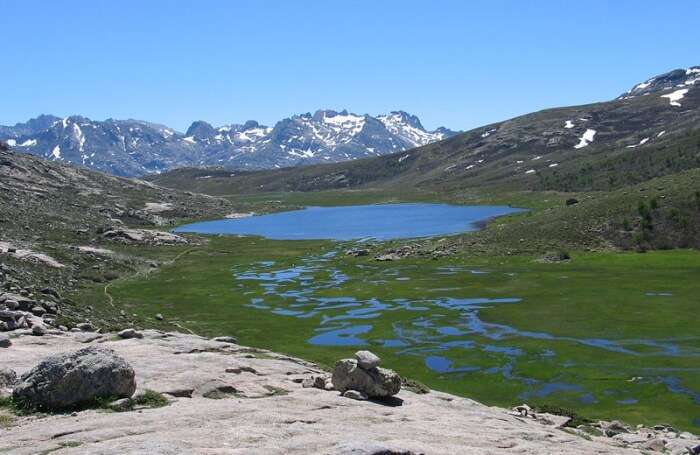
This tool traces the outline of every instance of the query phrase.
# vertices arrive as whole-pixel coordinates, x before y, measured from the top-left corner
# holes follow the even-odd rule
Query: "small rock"
[[[212,339],[212,341],[227,343],[232,344],[237,344],[238,340],[234,337],[230,336],[220,336]]]
[[[125,339],[138,338],[143,338],[143,334],[139,332],[132,328],[128,328],[121,331],[116,334],[121,338]]]
[[[8,335],[0,333],[0,348],[9,348],[12,344],[12,343]]]
[[[362,439],[364,440],[355,440],[343,442],[336,445],[332,453],[336,455],[419,455],[419,453],[396,446],[392,445],[388,445],[374,441],[369,441]]]
[[[123,398],[109,403],[107,407],[112,410],[118,412],[122,412],[127,411],[131,408],[133,404],[131,398]]]
[[[201,385],[195,389],[193,393],[202,397],[212,399],[222,399],[234,395],[239,392],[236,388],[220,380],[213,380]]]
[[[379,366],[381,359],[370,351],[363,350],[361,351],[357,351],[355,354],[359,367],[363,369],[368,370]]]
[[[352,399],[360,401],[364,401],[368,400],[368,396],[362,392],[355,390],[346,390],[342,395],[343,397]]]
[[[369,250],[360,248],[354,248],[347,250],[345,254],[349,256],[357,257],[370,255],[369,254]]]
[[[323,390],[327,390],[326,388],[329,381],[329,377],[319,376],[310,376],[312,377],[305,378],[302,382],[302,388],[315,388]]]
[[[32,335],[37,336],[41,336],[46,335],[47,331],[46,327],[40,324],[36,324],[32,326]]]
[[[380,255],[374,258],[377,261],[383,262],[388,261],[393,261],[400,260],[401,256],[395,253],[390,253],[388,254]]]
[[[655,438],[648,441],[639,446],[643,449],[649,450],[657,452],[665,452],[666,444],[664,440],[659,438]]]
[[[162,314],[159,313],[154,316],[156,320],[163,321],[164,319],[164,318]]]
[[[80,331],[87,332],[93,332],[94,330],[94,328],[92,324],[85,322],[86,323],[82,323],[76,324],[75,328],[79,329]]]
[[[102,338],[102,335],[101,335],[97,333],[84,333],[80,332],[75,335],[76,342],[77,341],[78,341],[84,344],[87,344]]]
[[[532,414],[532,410],[531,407],[526,404],[521,404],[523,405],[516,406],[512,409],[513,411],[521,416],[526,417],[531,414]]]
[[[604,428],[604,434],[609,437],[612,437],[618,434],[623,433],[628,433],[629,431],[628,427],[621,422],[616,420],[614,420],[604,425],[603,430]]]
[[[13,387],[18,383],[18,379],[17,375],[15,371],[8,368],[0,368],[0,389],[9,388]]]
[[[256,370],[252,367],[245,365],[239,364],[226,368],[226,373],[239,374],[246,372],[254,374],[258,374],[257,370]]]

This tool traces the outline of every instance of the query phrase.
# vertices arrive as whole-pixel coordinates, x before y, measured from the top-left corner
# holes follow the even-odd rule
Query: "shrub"
[[[631,225],[629,219],[625,218],[623,221],[623,229],[626,231],[630,231],[631,229]]]

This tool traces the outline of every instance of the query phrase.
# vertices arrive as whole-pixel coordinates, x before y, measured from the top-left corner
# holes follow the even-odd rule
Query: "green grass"
[[[14,416],[7,414],[3,411],[0,411],[0,428],[8,428],[13,424],[14,420]]]
[[[111,407],[110,402],[115,400],[110,400],[104,403],[103,408],[110,409],[120,412],[125,412],[134,410],[137,407],[155,408],[167,406],[169,404],[169,400],[162,394],[156,391],[146,389],[145,391],[127,400],[126,404],[117,409]]]
[[[700,274],[700,253],[680,250],[644,254],[572,252],[572,262],[551,264],[537,263],[534,256],[488,256],[447,258],[437,261],[409,259],[394,263],[377,263],[368,257],[351,258],[341,255],[327,263],[326,270],[314,271],[314,283],[328,279],[331,268],[350,277],[338,286],[313,291],[312,297],[354,297],[363,302],[373,298],[386,303],[400,298],[415,301],[445,297],[521,297],[522,303],[487,306],[478,313],[485,322],[508,325],[522,331],[541,332],[557,337],[622,340],[678,338],[671,343],[695,355],[668,356],[657,353],[657,349],[630,341],[624,345],[636,355],[609,351],[569,340],[522,337],[490,339],[474,334],[466,336],[480,348],[451,348],[436,352],[456,365],[479,368],[469,373],[437,373],[425,367],[424,355],[414,355],[384,346],[381,340],[396,338],[396,326],[408,327],[426,313],[397,307],[371,320],[352,320],[353,324],[371,323],[372,331],[360,336],[368,341],[370,348],[384,358],[385,365],[432,388],[466,396],[494,405],[510,406],[526,400],[530,405],[563,407],[590,418],[621,419],[634,423],[667,423],[693,431],[693,419],[700,417],[700,406],[687,394],[671,393],[667,386],[651,378],[673,376],[681,388],[699,391],[697,317],[700,282],[691,278]],[[255,297],[274,308],[293,309],[289,300],[265,292],[258,282],[234,280],[233,272],[259,268],[259,261],[275,261],[274,269],[299,266],[304,256],[316,256],[331,249],[343,250],[346,246],[324,241],[274,241],[257,238],[210,237],[209,242],[145,277],[113,281],[111,291],[118,309],[137,314],[143,324],[174,330],[173,322],[205,335],[235,335],[242,344],[278,351],[330,365],[358,349],[354,346],[322,346],[307,343],[321,323],[321,315],[302,318],[280,315],[248,305]],[[456,309],[440,308],[428,312],[440,325],[462,320],[465,316]],[[580,385],[581,391],[564,390],[544,396],[536,396],[541,384],[560,383]],[[478,276],[464,271],[455,275],[440,275],[438,267],[455,266],[489,272]],[[99,313],[100,287],[73,297],[93,304]],[[500,372],[510,364],[513,376],[538,381],[538,386],[507,378]],[[305,290],[292,281],[279,289],[293,292]],[[497,350],[515,347],[523,354],[513,357]],[[343,316],[345,309],[324,311],[325,316]],[[673,296],[647,296],[649,292],[671,292]],[[580,401],[586,393],[595,397],[595,402]],[[619,404],[630,397],[639,400],[634,404]],[[163,313],[165,321],[154,321],[155,313]],[[465,338],[444,336],[442,342]],[[399,282],[396,274],[409,280]],[[637,375],[648,379],[635,382]],[[544,354],[553,349],[555,356]]]

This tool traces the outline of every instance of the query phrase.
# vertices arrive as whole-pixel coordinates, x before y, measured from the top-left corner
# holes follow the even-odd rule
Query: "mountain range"
[[[276,123],[274,127],[267,127],[254,121],[217,127],[203,121],[195,121],[184,134],[163,125],[137,120],[114,120],[96,121],[80,116],[58,117],[46,114],[13,126],[0,126],[0,139],[8,143],[13,149],[49,159],[87,167],[121,176],[133,176],[156,173],[186,166],[218,166],[230,169],[258,170],[328,162],[336,162],[394,153],[451,137],[457,133],[445,128],[427,131],[416,116],[400,111],[377,116],[351,114],[346,111],[319,110],[315,112],[292,116]]]
[[[700,166],[700,66],[666,72],[637,84],[615,99],[586,105],[548,109],[480,127],[440,141],[399,153],[349,162],[253,173],[228,173],[205,169],[181,169],[153,178],[157,183],[199,190],[214,194],[242,191],[298,191],[365,186],[386,186],[434,189],[504,186],[516,189],[572,191],[608,190]]]

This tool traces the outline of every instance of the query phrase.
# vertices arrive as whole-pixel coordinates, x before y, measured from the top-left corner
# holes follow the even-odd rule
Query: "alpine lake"
[[[241,344],[287,353],[329,366],[360,349],[369,349],[382,357],[383,365],[430,387],[495,405],[510,406],[523,403],[561,407],[591,419],[622,419],[631,423],[666,424],[696,432],[700,429],[700,329],[697,324],[700,298],[700,253],[682,250],[650,252],[646,254],[572,252],[572,261],[545,263],[527,256],[451,256],[435,259],[414,257],[380,263],[372,256],[350,256],[345,251],[376,241],[450,235],[476,229],[493,217],[520,212],[507,206],[452,206],[444,204],[387,204],[343,207],[318,207],[247,218],[204,222],[178,227],[175,232],[198,233],[200,245],[170,247],[172,259],[155,272],[112,282],[110,292],[119,307],[152,322],[155,313],[166,315],[161,328],[172,329],[171,322],[203,335],[234,335]]]

